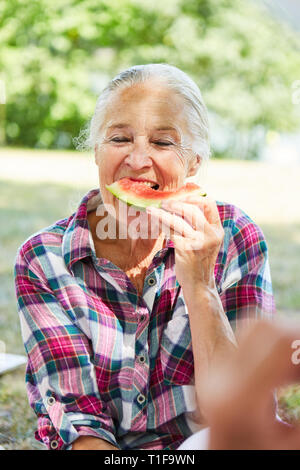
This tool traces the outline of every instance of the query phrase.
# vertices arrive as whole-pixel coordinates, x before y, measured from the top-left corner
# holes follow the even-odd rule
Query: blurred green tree
[[[9,144],[47,148],[72,148],[72,137],[76,136],[93,112],[96,96],[115,73],[133,64],[165,62],[178,66],[191,75],[200,87],[207,105],[221,127],[232,130],[232,136],[226,136],[233,139],[236,132],[255,132],[259,128],[293,132],[299,124],[299,106],[292,105],[292,83],[299,78],[300,63],[299,36],[279,24],[249,0],[146,0],[31,0],[1,0],[0,5],[0,78],[5,80],[7,93],[6,116],[6,139]],[[217,154],[226,154],[226,144],[215,148]]]

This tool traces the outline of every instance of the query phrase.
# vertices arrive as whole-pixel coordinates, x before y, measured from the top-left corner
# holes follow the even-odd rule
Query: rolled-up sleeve
[[[260,227],[256,224],[241,210],[235,207],[235,211],[230,224],[226,223],[223,253],[226,253],[226,259],[223,265],[222,279],[219,285],[219,292],[223,307],[233,327],[236,328],[238,319],[268,318],[272,318],[276,310],[272,287],[267,243]]]
[[[65,449],[81,435],[89,435],[103,439],[118,447],[115,437],[115,427],[105,404],[101,399],[97,385],[95,369],[92,362],[93,354],[90,340],[80,329],[75,322],[61,306],[46,281],[42,279],[20,249],[16,258],[15,271],[15,285],[23,340],[28,357],[26,373],[26,385],[30,405],[38,417],[38,428],[36,432],[36,439],[42,442],[50,449]]]

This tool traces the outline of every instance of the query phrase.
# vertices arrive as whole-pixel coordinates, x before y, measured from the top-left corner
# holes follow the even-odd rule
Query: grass
[[[13,279],[13,265],[17,247],[30,235],[41,228],[46,226],[70,213],[70,205],[73,197],[77,196],[72,189],[58,185],[50,184],[23,184],[15,182],[0,181],[1,189],[0,206],[1,220],[6,221],[0,225],[0,238],[1,242],[0,261],[0,339],[6,343],[6,351],[24,355],[24,349],[16,307]],[[0,445],[7,449],[39,449],[44,447],[35,440],[34,433],[36,426],[36,417],[29,406],[25,386],[25,367],[18,368],[18,370],[0,377]],[[65,200],[65,205],[61,202]]]
[[[4,149],[0,151],[1,178],[0,183],[0,213],[1,217],[0,236],[0,340],[5,341],[7,352],[24,354],[24,350],[16,307],[13,279],[13,268],[16,251],[22,242],[33,233],[59,219],[70,215],[75,209],[77,204],[86,191],[97,186],[97,169],[94,165],[92,157],[71,152],[53,152]],[[299,175],[299,168],[277,167],[255,162],[212,161],[202,176],[206,190],[217,199],[233,203],[244,209],[263,228],[269,247],[270,261],[275,299],[280,315],[297,317],[300,313],[300,291],[298,287],[300,235],[300,217],[298,205],[300,200]],[[29,407],[25,388],[25,366],[0,378],[0,445],[7,449],[37,449],[44,448],[33,438],[37,419]],[[293,385],[280,392],[280,405],[282,416],[291,421],[300,420],[300,387]]]

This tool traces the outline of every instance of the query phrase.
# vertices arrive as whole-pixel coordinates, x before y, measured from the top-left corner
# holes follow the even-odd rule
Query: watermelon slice
[[[115,182],[110,185],[106,185],[106,189],[119,199],[129,205],[132,205],[143,210],[149,206],[160,207],[162,202],[165,200],[178,200],[188,194],[198,196],[206,196],[202,189],[197,185],[193,183],[187,183],[182,187],[174,191],[162,191],[153,189],[142,182],[129,178],[123,178]]]

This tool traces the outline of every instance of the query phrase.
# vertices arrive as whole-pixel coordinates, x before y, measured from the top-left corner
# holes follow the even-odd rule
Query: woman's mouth
[[[144,184],[156,190],[159,189],[159,184],[150,182],[148,181],[140,181]]]
[[[157,182],[149,180],[139,179],[131,177],[125,177],[133,181],[135,181],[144,184],[149,187],[150,187],[155,190],[157,190],[161,187],[160,186]]]

